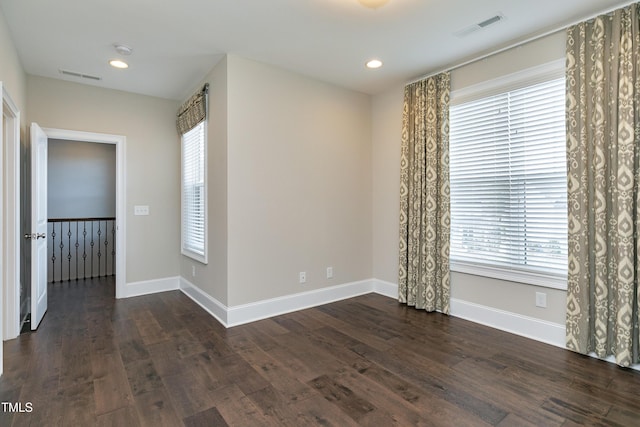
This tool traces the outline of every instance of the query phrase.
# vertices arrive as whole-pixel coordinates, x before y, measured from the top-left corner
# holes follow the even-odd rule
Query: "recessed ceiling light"
[[[386,4],[389,0],[358,0],[362,5],[366,7],[375,9],[380,7]]]
[[[376,59],[372,59],[366,63],[366,67],[370,69],[375,69],[379,68],[383,65],[381,60]]]
[[[109,61],[109,64],[113,67],[121,69],[125,69],[128,68],[128,64],[126,62],[119,60],[114,59]]]

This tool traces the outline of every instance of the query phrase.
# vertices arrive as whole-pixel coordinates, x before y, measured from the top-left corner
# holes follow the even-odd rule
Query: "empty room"
[[[0,0],[0,87],[3,99],[0,162],[0,426],[152,426],[375,425],[509,426],[638,425],[640,418],[640,239],[640,3],[616,0],[270,0],[96,1]]]

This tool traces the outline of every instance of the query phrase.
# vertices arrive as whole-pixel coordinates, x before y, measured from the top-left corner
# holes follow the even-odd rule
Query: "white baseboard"
[[[124,298],[132,297],[168,291],[180,290],[214,317],[227,328],[275,316],[350,298],[374,292],[392,298],[397,298],[397,284],[371,279],[344,284],[260,301],[231,307],[225,305],[182,277],[171,277],[144,281],[126,283],[125,287]]]
[[[372,279],[374,284],[373,288],[373,292],[393,299],[398,299],[398,285],[395,283],[388,282],[377,279]]]
[[[180,278],[180,290],[187,296],[200,306],[223,325],[228,328],[227,315],[228,307],[217,300],[184,278]]]
[[[452,298],[451,301],[451,315],[457,317],[487,326],[559,347],[566,348],[565,343],[565,325],[559,324],[490,307]]]
[[[133,297],[168,291],[180,289],[180,277],[176,276],[176,277],[163,278],[136,282],[126,283],[124,287],[124,293],[123,298]]]
[[[309,308],[373,292],[373,280],[364,280],[326,288],[318,289],[296,294],[279,297],[237,306],[229,307],[227,313],[227,321],[229,327],[235,326],[279,315]]]
[[[525,316],[515,313],[452,298],[451,303],[451,315],[460,318],[518,335],[560,347],[565,348],[565,326],[531,317]],[[394,283],[373,279],[375,293],[396,299],[398,294],[398,285]]]
[[[223,325],[228,328],[272,317],[321,305],[370,293],[374,291],[374,280],[366,280],[284,296],[236,306],[228,307],[182,277],[180,283],[180,290],[214,317]]]

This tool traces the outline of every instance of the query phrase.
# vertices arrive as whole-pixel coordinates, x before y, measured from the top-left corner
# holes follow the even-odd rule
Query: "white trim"
[[[525,337],[538,341],[565,348],[565,326],[563,325],[486,306],[473,303],[458,299],[452,298],[450,315],[456,317]],[[397,299],[398,285],[394,283],[373,279],[375,293]]]
[[[136,282],[126,283],[122,298],[126,298],[176,290],[180,290],[180,277],[176,276],[177,277],[162,278]]]
[[[227,315],[228,307],[217,300],[187,280],[181,277],[180,280],[180,290],[187,296],[200,306],[223,325],[223,326],[228,327],[227,322]]]
[[[121,140],[126,137],[119,135],[98,133],[82,131],[51,128],[42,127],[49,139],[55,139],[88,142],[110,144],[116,144],[121,141]]]
[[[373,292],[373,280],[369,279],[305,292],[289,295],[236,306],[229,307],[227,311],[227,322],[229,327],[236,326],[271,317],[338,301]]]
[[[452,298],[451,301],[451,315],[460,318],[507,332],[559,347],[565,348],[565,325],[559,324],[490,307]]]
[[[219,301],[185,279],[181,277],[180,284],[180,290],[214,317],[224,326],[228,328],[284,314],[318,306],[370,293],[375,292],[375,281],[371,279],[343,284],[275,298],[229,307]]]
[[[565,341],[566,329],[564,325],[546,321],[465,301],[451,298],[451,316],[456,317],[538,341],[566,349]],[[398,288],[397,284],[376,279],[372,279],[375,293],[397,299]],[[611,356],[601,359],[594,352],[588,356],[612,363],[616,363],[615,357]],[[629,367],[640,372],[640,364],[636,364]]]
[[[460,261],[450,260],[450,271],[474,275],[484,277],[488,277],[512,282],[539,286],[554,289],[567,290],[567,281],[566,277],[560,277],[547,274],[521,270],[496,267],[492,267],[487,265],[476,265]]]
[[[42,128],[49,139],[57,139],[98,143],[116,144],[116,228],[117,232],[116,239],[116,298],[123,298],[127,297],[126,280],[126,168],[126,137],[119,135],[49,128]]]
[[[0,149],[4,148],[6,156],[2,161],[2,170],[5,177],[2,202],[3,206],[1,216],[4,249],[1,256],[3,275],[0,281],[0,310],[3,316],[0,316],[3,326],[0,330],[0,345],[3,340],[8,340],[18,337],[20,330],[20,244],[21,240],[20,233],[20,111],[0,81],[0,86],[2,94],[2,115],[7,118],[8,127],[6,131],[0,123]],[[4,135],[8,135],[8,141],[4,140]],[[2,366],[0,362],[0,374],[2,371]],[[0,359],[3,354],[0,350]]]
[[[372,279],[374,285],[373,288],[373,292],[383,296],[398,300],[398,284],[377,279]]]
[[[535,84],[564,77],[565,75],[566,60],[564,57],[559,59],[502,76],[452,91],[450,95],[451,105],[456,105],[478,99],[507,92]]]

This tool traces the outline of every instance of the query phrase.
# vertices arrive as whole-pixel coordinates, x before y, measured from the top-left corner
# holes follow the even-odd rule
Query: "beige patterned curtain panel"
[[[176,123],[177,131],[181,136],[193,128],[199,123],[205,120],[208,112],[207,99],[209,85],[207,82],[203,88],[188,99],[178,110]]]
[[[400,225],[399,280],[399,301],[415,308],[450,313],[449,240],[450,230],[449,161],[449,113],[450,73],[444,73],[406,86],[404,96],[401,154]]]
[[[619,366],[627,366],[639,362],[638,299],[639,295],[638,278],[640,267],[638,231],[640,186],[640,43],[638,3],[567,29],[567,91],[568,239],[569,247],[566,334],[568,348],[581,353],[595,352],[599,358],[614,355]]]

